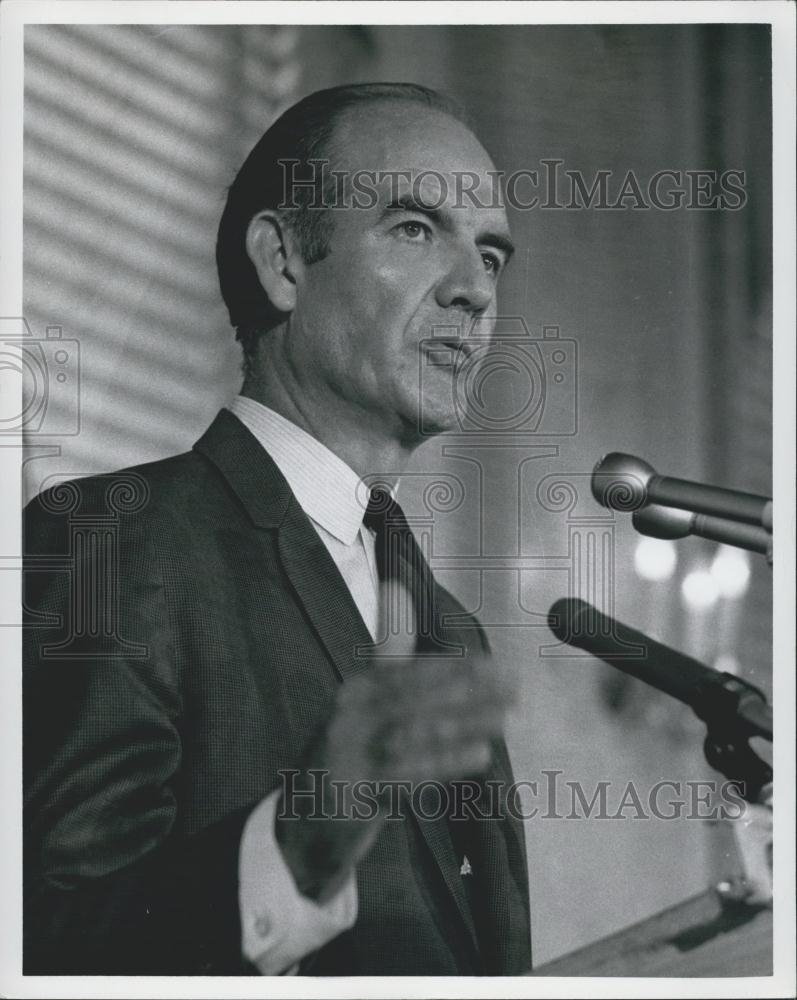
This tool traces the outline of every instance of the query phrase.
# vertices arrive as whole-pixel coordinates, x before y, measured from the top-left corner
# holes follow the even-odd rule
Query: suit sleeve
[[[257,972],[242,957],[238,898],[238,848],[249,809],[239,810],[213,826],[189,836],[180,829],[177,807],[183,767],[181,687],[157,554],[150,531],[130,526],[123,537],[105,535],[116,547],[112,559],[99,531],[85,531],[38,498],[26,509],[23,746],[24,776],[24,970],[26,974],[238,974]]]

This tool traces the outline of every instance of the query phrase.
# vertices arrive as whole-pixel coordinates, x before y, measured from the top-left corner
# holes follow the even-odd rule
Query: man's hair
[[[246,250],[246,234],[251,219],[264,209],[280,209],[297,239],[303,260],[308,264],[323,259],[329,251],[333,224],[329,208],[322,208],[321,171],[313,168],[311,161],[332,160],[335,128],[344,114],[352,108],[381,101],[399,101],[415,103],[437,110],[467,124],[463,111],[446,97],[424,86],[408,83],[367,83],[335,87],[313,93],[288,109],[265,133],[250,152],[230,187],[218,230],[216,256],[221,292],[238,339],[243,343],[245,369],[248,374],[258,338],[285,318],[269,301]],[[288,177],[295,181],[289,198],[284,186]],[[300,182],[309,176],[315,179],[315,188]]]

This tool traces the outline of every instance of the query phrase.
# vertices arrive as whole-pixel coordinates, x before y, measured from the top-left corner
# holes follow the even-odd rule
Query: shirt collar
[[[348,545],[354,542],[361,527],[364,514],[363,501],[367,495],[359,477],[346,463],[311,435],[275,411],[252,399],[237,395],[228,408],[250,431],[275,462],[307,516],[340,541]]]

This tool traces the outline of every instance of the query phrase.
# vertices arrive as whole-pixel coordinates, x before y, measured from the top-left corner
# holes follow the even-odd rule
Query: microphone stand
[[[692,706],[696,714],[706,723],[707,731],[703,746],[705,758],[710,766],[738,785],[743,798],[751,804],[749,829],[734,827],[734,838],[742,866],[742,875],[723,880],[713,888],[726,919],[749,921],[763,908],[771,907],[773,890],[771,853],[772,767],[752,749],[748,740],[756,734],[772,741],[771,711],[762,692],[744,680],[726,673],[719,673],[704,684]],[[749,720],[758,713],[762,716],[760,725],[753,725]]]
[[[770,798],[773,769],[748,745],[751,737],[760,736],[772,742],[771,714],[763,693],[753,685],[731,674],[718,673],[716,677],[704,681],[692,705],[695,714],[705,722],[707,731],[703,746],[704,754],[708,764],[732,781],[739,783],[743,798],[752,804],[760,804]]]

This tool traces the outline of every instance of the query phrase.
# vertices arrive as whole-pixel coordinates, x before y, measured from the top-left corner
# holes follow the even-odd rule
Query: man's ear
[[[254,266],[260,281],[272,305],[281,312],[292,312],[296,303],[296,276],[295,271],[301,260],[293,234],[278,213],[272,210],[264,210],[251,220],[247,229],[246,242],[247,253]]]

